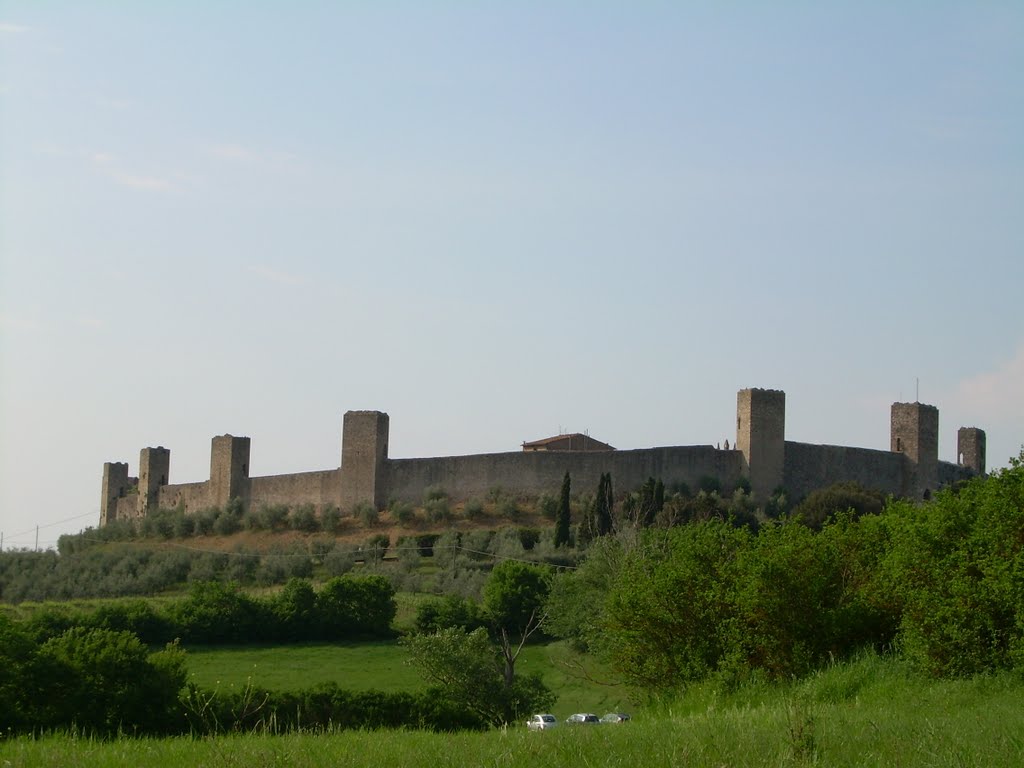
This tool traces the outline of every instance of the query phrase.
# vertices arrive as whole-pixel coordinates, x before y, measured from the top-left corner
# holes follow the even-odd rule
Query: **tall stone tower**
[[[766,500],[777,487],[783,484],[785,452],[785,393],[780,390],[754,389],[739,390],[737,398],[737,424],[736,447],[743,455],[745,473],[749,479],[754,497],[759,500]]]
[[[224,508],[233,498],[240,498],[245,502],[248,496],[248,488],[250,448],[250,437],[238,437],[227,434],[212,438],[210,479],[209,486],[209,503],[213,506]]]
[[[157,509],[159,502],[159,491],[160,487],[168,484],[170,451],[161,446],[156,448],[145,448],[140,451],[139,472],[139,489],[138,514],[142,516]]]
[[[106,462],[103,466],[100,511],[100,527],[116,520],[117,505],[118,499],[124,496],[129,487],[128,464],[121,462]]]
[[[915,402],[911,403],[894,403],[891,407],[891,450],[906,455],[912,466],[911,476],[904,480],[904,495],[918,499],[929,497],[936,489],[938,484],[938,446],[939,412],[935,406]]]
[[[969,468],[980,475],[985,473],[986,465],[986,434],[984,430],[974,427],[962,427],[958,429],[957,442],[957,450],[958,464]]]
[[[349,411],[344,414],[341,468],[341,492],[340,505],[342,509],[349,510],[358,502],[368,502],[378,509],[382,508],[386,502],[384,483],[384,470],[388,454],[389,418],[387,414],[379,411]]]

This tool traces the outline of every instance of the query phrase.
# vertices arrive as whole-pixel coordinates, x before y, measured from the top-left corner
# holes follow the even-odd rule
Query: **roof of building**
[[[579,440],[595,448],[603,450],[615,450],[611,445],[595,439],[584,433],[568,433],[566,434],[561,434],[533,441],[525,442],[522,444],[523,448],[540,447],[567,440]]]

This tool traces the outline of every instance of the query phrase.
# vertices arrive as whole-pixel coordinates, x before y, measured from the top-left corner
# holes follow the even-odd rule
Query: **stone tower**
[[[904,481],[904,495],[916,499],[928,498],[936,490],[938,483],[938,446],[939,412],[935,406],[915,402],[911,403],[894,403],[891,408],[891,451],[905,454],[912,465],[911,476]]]
[[[379,411],[349,411],[344,414],[342,447],[340,507],[347,511],[360,502],[368,502],[378,509],[382,508],[386,502],[384,469],[388,454],[389,418],[387,414]]]
[[[962,427],[958,429],[957,440],[957,463],[970,469],[980,475],[985,473],[986,465],[986,434],[984,430],[974,427]]]
[[[159,488],[168,484],[170,451],[161,446],[156,448],[145,448],[140,451],[139,470],[139,486],[138,515],[143,516],[157,509],[159,504]]]
[[[114,521],[116,517],[118,499],[124,496],[129,487],[128,464],[120,462],[106,462],[103,466],[100,512],[100,527]]]
[[[246,502],[248,494],[249,462],[250,454],[250,437],[238,437],[227,434],[212,438],[210,479],[209,484],[209,504],[223,509],[232,499],[239,498]]]
[[[783,484],[785,452],[785,393],[780,390],[755,389],[740,389],[737,398],[737,424],[736,449],[742,453],[745,475],[749,478],[753,495],[758,500],[768,499],[774,490]]]

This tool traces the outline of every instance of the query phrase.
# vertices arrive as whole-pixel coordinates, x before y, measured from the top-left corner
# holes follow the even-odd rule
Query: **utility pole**
[[[38,543],[39,527],[37,524],[36,528],[35,537],[35,551],[38,551]]]

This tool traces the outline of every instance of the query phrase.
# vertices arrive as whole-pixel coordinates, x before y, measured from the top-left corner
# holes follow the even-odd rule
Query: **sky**
[[[1005,466],[1024,444],[1024,5],[1018,2],[710,3],[672,2],[128,2],[0,0],[0,530],[7,548],[54,546],[59,535],[98,524],[102,463],[126,460],[135,476],[141,447],[169,447],[172,484],[205,480],[213,435],[249,435],[253,476],[337,468],[344,411],[370,408],[390,413],[392,458],[515,451],[525,441],[578,430],[620,448],[734,442],[736,391],[749,386],[787,391],[787,440],[888,449],[890,403],[917,399],[940,408],[940,459],[954,462],[959,425],[987,430],[989,468]]]

